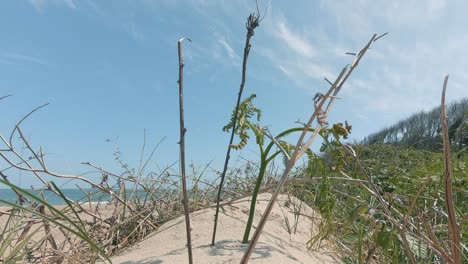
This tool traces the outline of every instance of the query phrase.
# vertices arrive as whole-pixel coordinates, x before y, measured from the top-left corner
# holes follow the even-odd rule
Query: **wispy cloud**
[[[37,57],[28,55],[10,52],[6,52],[1,54],[0,55],[0,63],[4,64],[15,65],[37,64],[43,65],[47,65],[47,64],[44,60]]]
[[[227,54],[227,55],[230,59],[233,65],[236,66],[240,65],[240,56],[236,54],[236,53],[229,43],[228,43],[224,37],[220,37],[217,41],[223,48]]]
[[[277,26],[278,30],[276,36],[278,38],[286,43],[288,47],[294,51],[299,55],[310,58],[314,56],[316,52],[312,46],[298,34],[293,32],[287,25],[285,22],[279,22]]]
[[[447,1],[445,0],[430,0],[428,4],[428,10],[430,15],[438,15],[447,5]]]
[[[77,6],[75,5],[74,0],[63,0],[67,6],[71,8],[76,9]]]
[[[41,10],[46,6],[48,1],[46,0],[30,0],[31,3],[36,9]]]
[[[444,14],[448,5],[446,0],[432,0],[423,2],[416,0],[404,0],[384,1],[362,0],[357,2],[353,0],[333,1],[322,0],[320,5],[321,11],[335,23],[337,33],[341,35],[350,36],[365,36],[372,33],[373,28],[382,30],[383,26],[414,28],[420,28],[432,22]]]
[[[358,73],[348,83],[343,93],[354,102],[362,106],[363,110],[369,113],[379,113],[396,118],[405,117],[413,112],[430,109],[439,104],[441,89],[444,75],[449,73],[451,77],[449,81],[448,98],[454,100],[468,96],[468,90],[464,84],[468,84],[468,77],[463,71],[468,67],[468,63],[458,58],[468,56],[468,52],[464,51],[464,47],[468,44],[468,38],[459,35],[452,38],[445,38],[441,41],[431,40],[411,44],[389,40],[377,43],[374,48],[380,50],[384,59],[368,56],[360,69],[363,74]],[[439,47],[444,47],[442,54]],[[387,41],[394,42],[391,44]]]
[[[78,7],[77,6],[74,0],[30,0],[30,3],[38,10],[42,10],[48,6],[48,5],[52,5],[59,6],[63,5],[71,9],[75,9]]]
[[[270,48],[263,48],[258,52],[268,60],[271,64],[275,68],[289,80],[294,83],[298,87],[306,90],[311,93],[317,92],[312,89],[312,83],[316,81],[322,81],[324,77],[331,79],[333,79],[333,73],[329,69],[327,65],[323,65],[316,61],[307,59],[287,51],[282,55]]]
[[[102,8],[93,0],[87,0],[86,3],[95,14],[101,17],[105,17],[106,15],[106,14]]]
[[[306,38],[312,34],[311,28],[304,27],[300,30],[289,21],[281,14],[272,15],[271,21],[274,21],[272,26],[266,26],[267,34],[273,38],[268,43],[257,51],[265,58],[282,74],[289,80],[296,84],[296,86],[304,89],[312,93],[314,92],[312,83],[321,80],[325,77],[332,79],[334,75],[327,64],[325,59],[329,53],[335,53],[334,49],[326,50],[315,43],[322,41],[322,36],[316,36],[314,41]]]
[[[427,110],[439,104],[444,74],[449,73],[448,101],[468,97],[468,76],[466,72],[468,61],[462,59],[468,57],[468,36],[463,28],[465,17],[462,10],[468,8],[467,3],[459,0],[450,1],[436,0],[422,2],[414,0],[407,1],[399,0],[392,1],[346,0],[340,2],[323,0],[320,5],[313,5],[317,9],[316,13],[307,17],[303,12],[298,12],[296,17],[286,16],[278,3],[273,6],[271,14],[268,18],[269,26],[265,22],[268,39],[259,52],[276,69],[279,75],[290,81],[292,85],[313,93],[325,86],[323,76],[333,81],[341,67],[352,62],[353,57],[345,56],[345,52],[358,52],[374,33],[390,32],[390,34],[376,42],[366,55],[359,67],[342,89],[340,105],[347,106],[346,115],[364,121],[372,122],[376,129],[418,111]]]

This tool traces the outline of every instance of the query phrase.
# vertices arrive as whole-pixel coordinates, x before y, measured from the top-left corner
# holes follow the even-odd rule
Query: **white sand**
[[[341,263],[340,258],[329,252],[333,250],[322,249],[318,251],[309,251],[306,247],[306,243],[312,235],[313,223],[311,216],[320,217],[310,207],[302,205],[300,213],[310,217],[299,216],[296,234],[289,234],[286,227],[285,215],[289,220],[290,225],[294,224],[293,204],[287,204],[288,196],[282,195],[273,210],[268,222],[251,258],[249,263],[267,263],[271,264],[280,263]],[[247,246],[241,244],[250,206],[250,201],[245,199],[230,205],[223,206],[220,212],[215,246],[211,246],[215,208],[211,208],[191,213],[192,241],[194,263],[239,263]],[[114,263],[131,264],[168,263],[188,263],[187,256],[185,226],[184,217],[182,216],[165,224],[153,235],[138,244],[111,258]],[[254,227],[258,221],[267,204],[270,194],[260,194],[257,204]],[[298,208],[299,201],[293,200]],[[250,234],[254,233],[253,229]]]

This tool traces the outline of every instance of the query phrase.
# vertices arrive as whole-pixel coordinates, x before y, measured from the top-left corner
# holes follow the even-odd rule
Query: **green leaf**
[[[80,238],[90,246],[93,250],[93,251],[98,253],[110,262],[111,262],[107,254],[90,239],[86,231],[81,228],[71,219],[62,212],[39,197],[36,196],[25,190],[2,179],[0,179],[0,183],[1,183],[26,196],[42,205],[43,205],[65,222],[65,223],[71,225],[69,226],[64,224],[52,217],[48,215],[42,214],[39,212],[30,208],[24,207],[15,203],[0,199],[0,203],[1,202],[15,208],[21,209],[26,211],[42,219],[50,222],[65,229]]]
[[[239,136],[240,140],[238,144],[232,144],[230,147],[237,150],[242,149],[247,144],[250,137],[248,133],[249,129],[253,130],[257,138],[257,143],[263,143],[263,130],[257,125],[251,123],[250,119],[256,116],[257,121],[260,121],[261,114],[261,110],[256,107],[253,103],[253,99],[257,96],[254,93],[241,102],[237,110],[237,116],[236,113],[236,109],[233,110],[230,121],[227,125],[223,127],[223,131],[229,132],[233,128],[235,127],[235,134]]]
[[[359,264],[359,260],[355,258],[348,256],[346,256],[342,258],[343,263],[348,264]]]
[[[378,232],[376,241],[377,245],[383,248],[384,249],[388,249],[393,243],[393,236],[392,232],[389,232],[385,230],[382,230]]]

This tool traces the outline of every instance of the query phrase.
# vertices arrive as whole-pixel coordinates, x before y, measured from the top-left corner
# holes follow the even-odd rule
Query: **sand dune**
[[[301,215],[298,219],[297,229],[295,233],[291,234],[287,231],[287,220],[292,227],[294,220],[293,206],[299,207],[299,201],[293,198],[290,202],[287,195],[281,195],[273,211],[249,263],[267,263],[271,264],[280,263],[341,263],[340,258],[331,253],[331,249],[323,249],[316,251],[307,251],[306,244],[312,234],[314,212],[309,206],[301,205]],[[213,223],[215,210],[211,208],[191,213],[193,253],[195,263],[239,263],[246,247],[241,241],[248,216],[250,202],[247,198],[229,205],[225,205],[220,212],[216,244],[211,247],[211,240],[213,228]],[[187,263],[187,253],[184,216],[182,216],[165,224],[153,235],[121,253],[111,258],[114,263],[131,264],[168,263]],[[254,225],[259,219],[267,204],[270,194],[260,194],[258,200]],[[315,212],[315,217],[319,216]]]

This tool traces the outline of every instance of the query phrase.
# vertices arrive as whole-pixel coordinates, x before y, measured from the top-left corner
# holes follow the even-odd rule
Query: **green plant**
[[[344,144],[334,145],[327,144],[323,150],[327,152],[319,158],[328,169],[329,188],[321,189],[322,182],[309,187],[319,190],[316,195],[320,197],[327,197],[331,192],[334,196],[334,203],[315,203],[320,208],[332,205],[322,212],[323,220],[320,232],[309,242],[312,246],[321,240],[334,236],[349,249],[344,259],[345,263],[425,263],[436,262],[461,263],[468,260],[466,250],[466,223],[460,220],[468,209],[466,204],[468,193],[462,186],[467,182],[468,174],[464,166],[467,155],[459,152],[453,155],[446,150],[444,154],[431,152],[408,147],[376,144],[365,146]],[[334,173],[339,173],[349,181],[339,183],[332,178]],[[444,148],[449,148],[448,129],[444,124],[445,128]],[[334,159],[344,161],[338,171]],[[452,214],[444,213],[452,206]],[[334,153],[328,146],[340,151]],[[331,214],[334,218],[327,218],[326,214]],[[443,110],[440,119],[445,119]],[[444,91],[446,86],[447,78],[444,83]],[[309,163],[310,171],[314,168]],[[445,106],[442,100],[442,111]],[[332,230],[324,233],[322,230]]]
[[[27,236],[22,236],[16,239],[16,235],[21,232],[24,228],[24,224],[19,221],[18,215],[22,214],[22,210],[18,208],[12,208],[8,213],[8,218],[4,226],[0,235],[0,262],[4,263],[14,262],[18,262],[26,256],[31,254],[31,248],[33,248],[44,241],[45,237],[31,244],[32,237],[36,235],[39,231],[39,229],[36,229],[30,232]],[[26,244],[29,244],[28,248],[24,250],[26,248]]]
[[[374,35],[363,49],[357,54],[355,59],[349,68],[346,66],[341,72],[334,83],[330,82],[331,86],[327,93],[324,95],[319,93],[315,96],[314,101],[315,110],[305,125],[294,149],[290,155],[284,151],[285,156],[288,157],[287,163],[285,169],[276,189],[253,236],[245,253],[240,263],[246,263],[248,262],[262,231],[269,215],[280,192],[287,180],[296,162],[301,156],[307,152],[311,144],[312,144],[323,127],[328,125],[326,119],[330,110],[333,105],[337,95],[346,81],[357,66],[364,55],[373,42],[387,34],[381,36]],[[309,131],[313,122],[317,119],[318,124],[307,141],[304,140]],[[328,103],[324,110],[322,109],[327,101]]]
[[[240,142],[237,144],[232,144],[231,148],[238,150],[246,146],[250,137],[248,131],[252,131],[255,136],[257,146],[259,147],[260,157],[260,161],[259,168],[251,200],[249,215],[243,237],[242,243],[248,243],[250,231],[253,223],[257,198],[265,174],[268,166],[279,154],[283,154],[283,161],[287,160],[288,156],[292,152],[293,146],[281,139],[295,132],[299,132],[303,130],[303,127],[292,128],[282,132],[275,137],[272,137],[267,129],[262,127],[258,124],[252,123],[251,119],[255,118],[260,122],[261,112],[253,103],[253,99],[257,96],[254,93],[241,102],[237,114],[237,118],[235,118],[236,111],[234,109],[230,122],[222,129],[228,133],[233,127],[235,120],[238,120],[239,125],[234,133],[240,137]],[[307,156],[313,156],[313,152],[307,149]],[[265,135],[270,141],[267,145],[265,142]],[[273,148],[277,145],[278,149]],[[308,130],[312,132],[314,130],[310,129]]]
[[[211,245],[215,245],[216,232],[218,220],[219,209],[219,205],[221,198],[221,194],[226,174],[228,167],[230,156],[231,147],[233,143],[235,133],[237,130],[237,120],[239,108],[246,79],[247,62],[251,47],[250,40],[254,34],[254,30],[258,27],[261,20],[260,18],[260,14],[257,9],[257,14],[251,13],[247,19],[246,26],[247,32],[244,51],[242,70],[242,77],[237,99],[235,110],[233,115],[232,130],[230,139],[227,150],[222,174],[220,180],[217,197],[217,203],[215,215],[213,232]]]
[[[26,197],[34,201],[36,205],[29,207],[25,207],[21,205],[4,200],[0,200],[0,202],[6,204],[19,211],[22,211],[30,213],[45,221],[43,225],[46,233],[45,237],[34,243],[36,246],[42,243],[42,240],[49,239],[46,237],[50,236],[48,224],[49,222],[77,236],[89,245],[94,252],[98,252],[102,256],[104,256],[110,263],[110,260],[107,255],[97,244],[93,242],[84,228],[83,221],[78,221],[78,224],[61,211],[57,209],[39,197],[36,196],[23,189],[16,186],[4,180],[0,179],[0,183],[9,187]],[[5,262],[11,261],[14,259],[20,259],[24,257],[24,255],[28,254],[30,249],[18,256],[16,255],[30,240],[38,230],[36,230],[25,237],[21,236],[16,243],[16,246],[9,253],[10,255],[5,258]],[[12,244],[13,240],[12,234],[16,233],[19,229],[23,229],[24,234],[28,234],[28,228],[24,229],[17,226],[13,226],[13,230],[7,230],[8,234],[5,243]],[[51,181],[52,186],[60,193],[61,193],[60,189]],[[44,210],[44,207],[51,211],[52,215],[47,215]],[[73,207],[69,203],[70,208],[76,213]],[[14,221],[10,218],[15,215],[11,213],[9,220]],[[2,237],[5,235],[5,231],[7,227],[5,227]],[[60,222],[57,218],[62,220]]]

